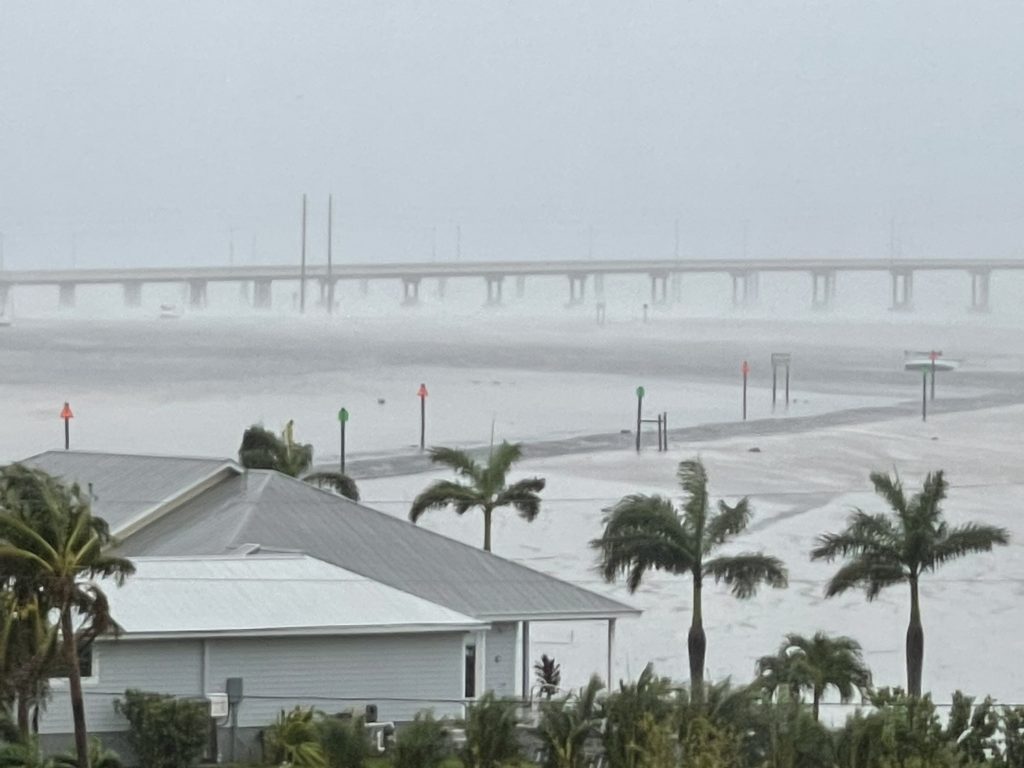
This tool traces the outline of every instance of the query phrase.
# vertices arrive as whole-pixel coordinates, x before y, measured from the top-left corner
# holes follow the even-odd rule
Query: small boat
[[[181,317],[182,313],[178,306],[174,304],[160,304],[160,319],[177,319]]]

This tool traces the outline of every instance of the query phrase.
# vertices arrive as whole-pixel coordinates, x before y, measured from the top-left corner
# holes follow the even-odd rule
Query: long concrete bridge
[[[904,311],[913,307],[914,275],[919,272],[950,271],[963,272],[970,278],[969,307],[976,311],[988,311],[992,272],[1024,270],[1024,259],[844,259],[682,259],[578,261],[448,262],[364,264],[266,265],[0,271],[0,312],[12,290],[22,286],[57,286],[60,306],[73,307],[77,288],[84,285],[122,284],[126,306],[139,306],[145,284],[178,283],[187,286],[190,307],[205,307],[209,282],[233,282],[252,289],[252,305],[263,309],[271,307],[272,283],[279,281],[299,282],[302,309],[306,305],[307,284],[318,285],[321,300],[333,306],[334,288],[339,281],[359,281],[364,290],[370,280],[400,281],[403,287],[403,303],[414,304],[419,300],[419,286],[424,279],[436,279],[442,296],[448,279],[482,279],[486,284],[486,304],[501,304],[505,278],[514,278],[517,296],[523,296],[527,277],[567,277],[569,305],[583,302],[589,280],[599,301],[603,295],[605,275],[646,275],[651,280],[651,304],[668,303],[671,280],[673,299],[679,299],[682,275],[697,273],[719,273],[731,276],[733,305],[749,305],[757,302],[761,272],[806,273],[809,277],[812,307],[828,309],[836,296],[837,274],[844,272],[888,272],[891,284],[891,308]]]

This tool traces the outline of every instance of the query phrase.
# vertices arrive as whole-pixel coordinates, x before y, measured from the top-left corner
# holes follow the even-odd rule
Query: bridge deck
[[[335,264],[332,270],[333,278],[340,280],[371,279],[395,279],[571,275],[776,272],[919,271],[981,271],[1024,270],[1024,259],[869,259],[785,259],[623,260],[589,261],[578,260],[491,262],[425,262],[421,263]],[[141,282],[146,283],[204,281],[297,280],[301,277],[299,264],[286,265],[202,266],[52,270],[25,270],[0,272],[0,284],[16,285],[87,284]],[[308,279],[327,278],[326,264],[307,264],[306,275]]]

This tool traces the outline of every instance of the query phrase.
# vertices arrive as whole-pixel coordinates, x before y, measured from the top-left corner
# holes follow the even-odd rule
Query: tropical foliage
[[[687,642],[691,684],[694,696],[700,696],[703,683],[707,641],[703,625],[703,588],[706,578],[725,583],[737,599],[751,598],[762,583],[780,589],[787,585],[787,572],[780,559],[758,552],[714,556],[715,551],[745,530],[751,518],[750,502],[744,497],[734,507],[721,500],[715,508],[711,505],[705,468],[698,459],[679,463],[677,476],[684,493],[683,507],[678,512],[671,500],[659,495],[633,494],[622,499],[606,512],[604,534],[591,544],[599,551],[599,568],[608,582],[624,575],[629,591],[636,591],[649,571],[658,571],[689,576],[692,581],[691,624]]]
[[[43,472],[12,464],[0,472],[0,581],[13,599],[20,627],[17,631],[19,637],[31,636],[24,659],[48,655],[49,632],[43,623],[51,613],[57,617],[59,642],[55,655],[67,676],[74,726],[77,761],[80,768],[88,768],[89,750],[78,653],[100,635],[118,631],[110,612],[107,598],[97,582],[104,577],[119,584],[135,570],[129,561],[110,555],[107,551],[114,541],[104,520],[91,515],[89,499],[76,485],[67,486]],[[30,693],[39,693],[41,684],[36,682]],[[24,610],[28,625],[21,622]]]
[[[514,701],[498,699],[493,692],[487,692],[468,707],[464,725],[466,743],[460,755],[463,765],[467,768],[497,768],[518,758],[520,750],[517,734],[517,706]]]
[[[596,677],[592,677],[587,686],[564,698],[543,704],[539,732],[544,748],[543,768],[582,768],[586,763],[586,748],[588,739],[599,735],[598,724],[600,713],[597,697],[604,684]]]
[[[299,478],[321,488],[327,488],[338,494],[356,501],[360,498],[357,484],[350,476],[342,472],[324,471],[310,473],[309,470],[313,463],[313,445],[297,443],[294,437],[294,421],[289,421],[279,436],[259,425],[253,425],[244,431],[238,454],[240,463],[246,468],[275,470],[289,476]]]
[[[541,657],[534,665],[535,678],[541,698],[550,699],[559,689],[561,681],[561,666],[552,658],[543,653]]]
[[[533,521],[539,513],[541,500],[538,494],[545,488],[545,479],[536,477],[525,479],[509,484],[508,475],[512,467],[522,456],[522,446],[504,441],[491,452],[487,463],[483,466],[464,451],[442,447],[430,449],[430,457],[433,463],[446,466],[453,470],[462,482],[442,480],[434,482],[415,498],[410,509],[409,517],[414,523],[428,510],[453,507],[459,516],[476,507],[482,510],[484,524],[484,550],[491,551],[492,514],[496,509],[511,506],[527,521]]]
[[[867,693],[871,683],[871,674],[862,657],[860,644],[848,637],[831,637],[823,632],[818,632],[810,638],[794,633],[787,635],[775,655],[762,657],[757,663],[758,680],[770,694],[780,689],[787,690],[797,698],[805,691],[811,694],[813,719],[818,720],[822,697],[827,689],[834,688],[844,703],[850,701],[856,692]]]
[[[266,730],[264,742],[267,754],[272,764],[293,766],[295,768],[326,768],[327,764],[318,729],[318,714],[313,707],[305,708],[297,706],[289,711],[281,710],[276,721]]]
[[[209,721],[207,704],[201,701],[181,699],[173,696],[130,689],[125,692],[124,698],[114,701],[114,709],[127,720],[129,726],[128,740],[140,763],[150,768],[189,768],[196,764],[205,751],[209,734]]]
[[[846,561],[826,586],[826,597],[833,597],[854,588],[863,588],[869,601],[874,600],[885,588],[898,584],[908,584],[910,596],[910,616],[906,639],[907,690],[911,696],[921,696],[924,643],[923,625],[921,620],[919,586],[920,579],[949,562],[974,553],[987,552],[1010,541],[1006,529],[972,522],[952,527],[946,522],[941,508],[948,486],[942,470],[928,474],[920,491],[908,497],[898,476],[875,472],[869,475],[875,490],[890,506],[891,514],[854,511],[844,532],[822,534],[810,556],[830,562],[839,557]]]

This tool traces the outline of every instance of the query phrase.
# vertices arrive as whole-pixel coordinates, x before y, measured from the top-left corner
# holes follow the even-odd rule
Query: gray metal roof
[[[83,490],[92,489],[94,513],[106,520],[115,534],[126,534],[153,516],[187,498],[189,494],[217,477],[241,473],[241,468],[233,461],[222,459],[115,454],[80,451],[49,451],[29,458],[21,462],[26,466],[41,469],[70,483],[77,482]]]
[[[287,554],[243,556],[167,558],[135,558],[136,573],[120,587],[113,583],[103,585],[114,613],[128,640],[172,636],[255,636],[453,632],[486,628],[486,624],[447,608],[306,555]]]
[[[625,604],[430,531],[275,472],[254,470],[221,482],[125,539],[119,551],[126,556],[209,555],[243,551],[250,545],[302,552],[459,612],[484,620],[607,618],[640,613]]]

